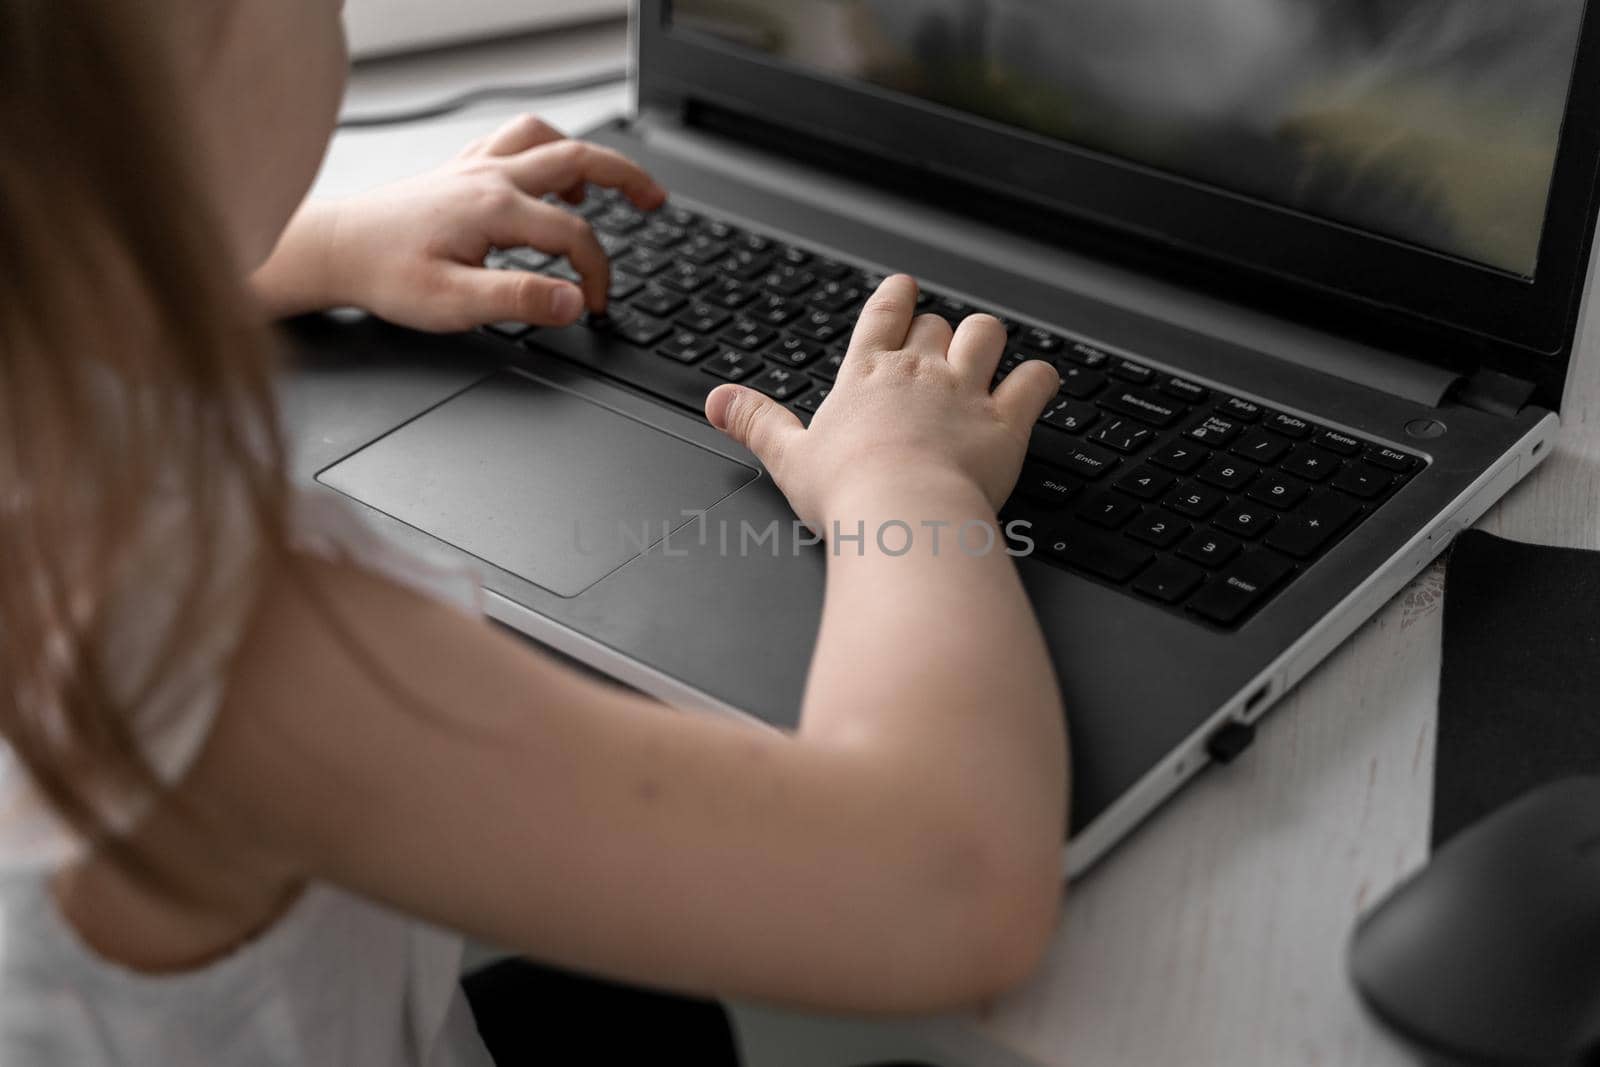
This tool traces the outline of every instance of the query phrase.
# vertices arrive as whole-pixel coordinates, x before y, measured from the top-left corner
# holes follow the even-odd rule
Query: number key
[[[1260,470],[1252,464],[1225,456],[1218,456],[1200,470],[1196,477],[1209,484],[1230,491],[1236,491],[1248,483]]]
[[[1201,531],[1188,538],[1178,550],[1180,555],[1204,566],[1213,568],[1221,566],[1238,554],[1241,549],[1240,542],[1224,534],[1207,531]]]
[[[1136,540],[1160,548],[1169,548],[1188,534],[1192,528],[1188,522],[1168,511],[1157,509],[1151,513],[1141,516],[1126,529],[1125,533]]]
[[[1149,457],[1152,463],[1181,474],[1188,474],[1213,454],[1209,450],[1179,441]]]
[[[1224,531],[1246,539],[1252,539],[1258,536],[1271,526],[1274,520],[1273,513],[1258,505],[1250,504],[1236,504],[1225,509],[1213,522],[1215,526]]]
[[[1251,486],[1247,494],[1251,499],[1271,506],[1280,510],[1291,508],[1308,494],[1309,488],[1306,484],[1295,479],[1272,472],[1268,472]]]

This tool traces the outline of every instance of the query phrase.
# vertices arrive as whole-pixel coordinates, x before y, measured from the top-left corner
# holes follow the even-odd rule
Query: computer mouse
[[[1375,1017],[1430,1065],[1549,1067],[1600,1063],[1600,777],[1583,777],[1541,787],[1449,840],[1432,861],[1361,920],[1349,946],[1349,970],[1360,996]]]

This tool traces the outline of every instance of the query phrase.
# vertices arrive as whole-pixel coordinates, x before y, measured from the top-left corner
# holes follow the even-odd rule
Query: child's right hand
[[[1000,321],[988,315],[972,315],[955,330],[939,315],[914,316],[919,289],[913,279],[899,274],[886,279],[864,307],[835,385],[807,430],[787,408],[753,390],[731,385],[719,387],[706,400],[706,414],[711,423],[753,452],[772,475],[801,520],[824,537],[832,522],[860,517],[842,514],[859,495],[892,485],[917,488],[964,482],[974,487],[997,510],[1014,487],[1033,426],[1061,385],[1054,366],[1036,359],[1017,368],[991,393],[989,387],[1007,339]]]

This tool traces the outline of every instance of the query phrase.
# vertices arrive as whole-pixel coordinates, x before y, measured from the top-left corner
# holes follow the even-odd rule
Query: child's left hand
[[[522,116],[431,173],[346,200],[308,203],[294,219],[270,259],[254,276],[255,290],[275,318],[335,306],[357,306],[398,324],[431,331],[453,331],[505,319],[539,325],[568,325],[587,310],[598,312],[606,307],[609,278],[608,260],[586,220],[540,198],[552,193],[580,203],[587,183],[621,190],[641,211],[660,209],[668,194],[640,167],[614,151],[568,138],[533,116]],[[567,259],[583,278],[583,287],[528,272],[488,270],[482,264],[491,248],[530,246]]]

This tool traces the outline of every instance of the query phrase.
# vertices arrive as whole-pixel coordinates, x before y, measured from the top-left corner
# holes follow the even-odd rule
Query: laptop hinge
[[[1480,368],[1470,376],[1463,376],[1447,398],[1458,404],[1498,416],[1515,417],[1527,404],[1536,390],[1533,383],[1487,368]]]

